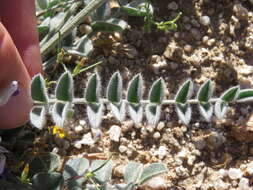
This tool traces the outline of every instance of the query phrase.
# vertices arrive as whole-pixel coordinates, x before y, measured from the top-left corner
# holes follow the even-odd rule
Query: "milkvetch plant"
[[[201,85],[198,91],[195,99],[191,99],[194,87],[192,80],[190,78],[180,86],[173,100],[168,100],[164,99],[165,83],[162,78],[157,79],[150,88],[148,100],[142,100],[143,88],[143,80],[141,74],[136,74],[129,83],[126,96],[126,99],[122,99],[123,84],[121,76],[119,72],[115,72],[109,81],[104,99],[101,95],[101,80],[99,74],[95,73],[90,76],[87,83],[83,98],[75,98],[73,94],[74,82],[71,74],[67,71],[61,75],[57,84],[55,92],[55,98],[51,98],[48,94],[45,86],[45,82],[41,74],[36,75],[32,80],[31,87],[31,95],[34,102],[34,106],[30,114],[31,123],[37,128],[42,129],[46,122],[46,114],[51,114],[54,122],[57,126],[64,127],[68,125],[68,121],[72,116],[74,112],[73,108],[75,104],[86,104],[88,118],[91,128],[95,129],[99,128],[102,121],[103,112],[106,104],[112,112],[117,120],[121,122],[125,120],[127,112],[135,124],[140,124],[143,120],[144,113],[145,114],[149,125],[155,126],[159,122],[161,113],[162,106],[170,105],[174,105],[179,119],[184,125],[189,125],[192,115],[192,111],[191,104],[197,104],[199,108],[200,113],[207,122],[211,120],[213,112],[219,120],[225,117],[230,102],[246,102],[253,101],[253,89],[245,89],[241,90],[239,86],[235,86],[228,89],[218,98],[212,98],[214,89],[214,85],[212,81],[208,80]]]

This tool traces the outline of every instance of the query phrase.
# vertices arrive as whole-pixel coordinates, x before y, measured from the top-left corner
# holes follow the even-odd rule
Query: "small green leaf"
[[[136,104],[140,103],[140,101],[142,97],[142,84],[143,82],[142,77],[139,73],[138,75],[135,75],[133,79],[130,81],[127,92],[127,101],[131,103]]]
[[[161,106],[159,105],[148,104],[146,107],[145,113],[146,111],[146,117],[148,121],[148,124],[152,126],[156,126],[158,123],[160,119],[161,111]]]
[[[141,105],[139,104],[134,104],[130,103],[128,107],[129,108],[128,111],[129,109],[129,114],[131,118],[134,122],[137,125],[141,123],[143,118],[143,109]]]
[[[153,84],[150,91],[149,96],[149,101],[152,103],[160,104],[162,101],[164,97],[164,90],[165,86],[164,81],[161,77],[160,79],[156,80]]]
[[[207,80],[204,84],[203,83],[198,92],[198,93],[197,97],[198,101],[202,103],[202,102],[206,102],[204,103],[208,102],[211,97],[213,93],[213,87],[212,82],[211,80]]]
[[[89,167],[89,162],[87,159],[83,158],[70,158],[66,163],[64,167],[63,176],[64,179],[67,183],[68,188],[71,189],[77,189],[80,187],[81,190],[82,185],[85,180],[84,176],[87,171]],[[79,177],[80,176],[82,177]]]
[[[70,72],[64,72],[59,79],[59,81],[56,88],[56,98],[61,101],[71,102],[73,99],[73,80],[72,76]]]
[[[109,82],[107,89],[107,99],[112,103],[119,103],[121,102],[122,94],[122,78],[119,72],[115,72],[112,76]]]
[[[33,176],[32,181],[33,188],[37,190],[62,190],[64,182],[64,180],[61,174],[56,172],[48,173],[40,172]]]
[[[64,47],[64,48],[69,54],[78,55],[83,57],[87,57],[90,56],[94,49],[93,43],[92,42],[90,38],[86,35],[84,36],[80,39],[75,47]]]
[[[147,1],[143,0],[135,0],[137,1],[132,1],[132,2],[123,6],[121,6],[121,10],[128,14],[128,15],[133,16],[138,16],[142,17],[144,16],[153,15],[153,7],[150,3],[148,4],[147,5]]]
[[[183,84],[180,88],[176,95],[175,100],[178,103],[185,104],[187,101],[191,96],[193,91],[193,84],[191,80],[190,79],[185,82]]]
[[[105,160],[107,161],[103,160],[96,160],[92,162],[90,169],[91,171],[96,170],[94,173],[95,176],[94,176],[97,181],[101,184],[102,184],[109,181],[111,179],[112,169],[112,160]],[[99,166],[103,166],[99,169],[97,169],[97,168],[101,167]]]
[[[41,8],[43,10],[47,9],[49,1],[48,3],[48,0],[37,0],[37,3],[40,9]]]
[[[73,114],[73,110],[71,108],[71,104],[69,103],[56,102],[53,107],[52,114],[53,121],[54,121],[56,125],[61,127],[65,127],[69,120]]]
[[[191,110],[191,106],[190,108],[189,104],[182,104],[178,103],[177,105],[176,103],[176,109],[179,119],[184,123],[182,124],[188,125],[191,119],[192,112]]]
[[[89,103],[87,106],[87,114],[89,122],[91,126],[91,127],[96,129],[100,127],[102,121],[102,117],[103,113],[104,105],[99,103]]]
[[[100,90],[101,86],[100,85],[100,79],[98,74],[96,73],[94,74],[89,78],[86,89],[85,94],[85,98],[88,103],[97,103],[99,102]]]
[[[236,87],[232,87],[230,88],[221,95],[220,99],[226,102],[228,102],[232,101],[236,99],[239,93],[240,89],[240,87],[238,86],[234,86]]]
[[[52,172],[56,170],[60,165],[60,159],[58,155],[53,153],[47,152],[49,153],[42,153],[38,155],[35,156],[32,160],[29,165],[30,165],[29,176],[32,177],[36,174],[40,172]]]
[[[212,104],[208,102],[209,103],[200,103],[199,105],[199,109],[201,114],[205,119],[207,122],[210,122],[213,112],[213,106]]]
[[[225,114],[226,116],[227,108],[227,104],[229,103],[222,100],[220,98],[217,102],[216,100],[215,107],[215,114],[218,119],[220,119],[224,118]]]
[[[126,22],[123,20],[115,18],[110,18],[112,19],[109,19],[105,21],[96,21],[91,24],[92,30],[94,32],[116,32],[123,31],[127,26],[127,22]]]
[[[34,76],[31,83],[31,96],[34,101],[42,102],[43,103],[47,103],[48,101],[48,96],[45,85],[45,81],[42,75],[40,74],[38,74]]]
[[[41,106],[34,106],[31,111],[30,114],[30,120],[33,126],[34,126],[39,129],[41,129],[45,126],[46,122],[46,114],[45,107]]]
[[[144,168],[143,172],[142,172],[139,182],[139,184],[143,184],[146,181],[152,178],[165,172],[167,172],[167,169],[165,165],[160,163],[152,163],[154,164],[150,164],[148,167]]]
[[[125,120],[126,114],[126,103],[122,101],[121,103],[117,104],[111,103],[109,104],[110,108],[110,109],[118,121],[119,120],[121,122],[123,122]]]
[[[248,100],[252,100],[253,98],[253,89],[243,89],[242,91],[241,89],[237,98],[237,101],[240,102],[247,101]]]
[[[124,176],[124,180],[128,183],[137,183],[137,181],[141,175],[142,169],[143,171],[143,164],[135,162],[129,162],[126,166]]]

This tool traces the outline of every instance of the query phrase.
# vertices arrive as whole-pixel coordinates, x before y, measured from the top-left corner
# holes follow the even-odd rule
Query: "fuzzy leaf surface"
[[[117,104],[110,103],[110,105],[109,103],[110,109],[115,117],[115,118],[121,122],[123,122],[125,120],[126,114],[126,103],[122,101],[121,103]]]
[[[127,101],[134,104],[138,104],[140,101],[142,97],[142,84],[143,82],[142,77],[139,73],[138,75],[135,75],[133,79],[130,81],[127,92]]]
[[[236,87],[232,87],[230,88],[221,95],[220,99],[226,102],[228,102],[232,101],[236,99],[238,95],[240,90],[239,86],[234,86]]]
[[[143,164],[135,162],[129,162],[126,166],[124,176],[124,180],[128,183],[136,183],[140,176],[143,169]]]
[[[197,98],[200,103],[204,102],[205,103],[209,101],[209,100],[213,94],[213,87],[212,82],[213,81],[209,80],[207,81],[203,84],[202,85],[199,90],[198,93]]]
[[[146,113],[146,117],[148,121],[148,124],[152,126],[156,126],[158,123],[160,119],[161,111],[161,106],[159,105],[148,104],[146,107],[145,111]]]
[[[190,97],[191,97],[193,90],[193,84],[191,80],[190,79],[185,82],[183,84],[178,91],[176,97],[175,96],[175,101],[178,103],[185,104]]]
[[[220,119],[224,118],[225,114],[226,116],[227,109],[227,105],[228,103],[220,99],[221,100],[216,101],[215,106],[215,114],[218,119]]]
[[[112,160],[107,161],[103,160],[96,160],[92,162],[91,167],[91,171],[96,170],[94,173],[95,174],[95,178],[98,182],[102,184],[109,181],[111,179],[112,169]],[[101,168],[97,170],[100,166],[102,166]],[[101,165],[106,164],[103,166]],[[108,163],[105,163],[106,162]]]
[[[39,129],[41,129],[45,126],[46,122],[46,112],[44,107],[42,106],[34,106],[31,111],[30,114],[30,121],[32,124],[34,126]]]
[[[160,104],[162,101],[164,97],[164,90],[165,86],[164,81],[161,77],[160,79],[156,80],[153,84],[150,90],[149,95],[149,101],[152,103]]]
[[[129,104],[128,108],[129,112],[129,114],[131,118],[134,122],[136,125],[142,122],[143,116],[143,107],[139,104]]]
[[[99,101],[99,97],[100,87],[101,89],[100,84],[100,79],[97,73],[94,74],[89,78],[86,89],[85,94],[85,98],[88,103],[98,103]]]
[[[56,172],[48,173],[40,172],[33,176],[32,181],[33,188],[37,190],[46,190],[44,189],[51,190],[62,190],[63,184],[64,184],[64,180],[61,174]]]
[[[110,102],[115,103],[120,103],[122,96],[122,86],[123,86],[122,82],[122,78],[119,72],[117,72],[113,74],[109,82],[107,89],[107,98]]]
[[[92,30],[95,32],[119,32],[124,30],[127,26],[127,22],[123,21],[125,20],[115,18],[111,18],[105,21],[96,21],[91,24]]]
[[[167,169],[165,165],[160,163],[154,163],[152,164],[151,164],[145,168],[144,169],[141,175],[139,182],[139,184],[143,184],[143,183],[151,178],[161,174],[167,172]]]
[[[135,0],[137,1],[132,1],[131,3],[121,6],[121,10],[131,16],[147,16],[149,14],[153,15],[153,8],[151,4],[150,3],[148,7],[147,5],[147,10],[145,7],[147,2],[144,0]]]
[[[237,98],[237,101],[240,102],[247,101],[248,100],[252,100],[253,98],[253,89],[243,89],[242,91],[241,89]]]
[[[67,181],[67,185],[69,189],[82,189],[82,185],[85,180],[85,178],[83,177],[79,178],[78,176],[84,176],[87,171],[89,167],[89,162],[87,159],[83,158],[70,158],[66,163],[64,167],[63,176],[64,180]],[[78,178],[75,178],[76,177]]]
[[[38,155],[35,156],[31,161],[29,165],[30,165],[29,176],[32,177],[36,174],[40,172],[52,172],[56,170],[60,165],[60,159],[58,155],[53,153],[47,152],[49,153],[42,153]]]
[[[96,129],[100,127],[102,121],[102,117],[103,113],[104,105],[99,103],[91,103],[87,105],[87,114],[89,122],[91,126],[91,127]]]
[[[186,125],[188,125],[191,119],[192,112],[191,110],[191,106],[190,108],[189,104],[176,104],[176,109],[179,119]]]
[[[31,96],[34,101],[36,101],[46,103],[48,102],[48,96],[45,85],[45,81],[42,75],[40,74],[38,74],[34,76],[31,83]]]
[[[57,126],[63,127],[67,124],[69,119],[70,119],[73,114],[73,110],[71,108],[71,104],[69,103],[56,102],[53,107],[52,114],[53,120]]]
[[[71,102],[73,99],[73,80],[72,76],[70,72],[64,72],[59,79],[59,81],[56,88],[56,98],[61,101]]]

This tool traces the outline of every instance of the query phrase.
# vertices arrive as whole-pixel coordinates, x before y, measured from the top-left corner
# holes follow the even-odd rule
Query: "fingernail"
[[[17,81],[13,81],[9,83],[4,89],[0,91],[0,106],[2,106],[8,103],[9,100],[11,96],[17,96],[20,92],[20,90],[18,86],[18,82]]]

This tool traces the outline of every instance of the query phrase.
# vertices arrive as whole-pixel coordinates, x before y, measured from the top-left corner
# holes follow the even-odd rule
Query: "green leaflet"
[[[57,85],[56,90],[56,98],[61,101],[71,102],[73,99],[73,80],[72,76],[70,72],[66,72],[62,74]]]
[[[31,83],[31,96],[34,101],[42,102],[43,103],[47,103],[48,101],[48,96],[45,85],[45,81],[42,75],[40,74],[38,74],[34,76]]]
[[[243,89],[242,91],[241,89],[237,98],[238,101],[242,101],[246,100],[251,99],[253,98],[253,89]]]
[[[114,32],[123,31],[127,26],[127,22],[126,22],[123,20],[114,18],[110,18],[110,19],[103,21],[96,21],[91,24],[92,30],[94,32]]]
[[[138,75],[135,75],[133,79],[130,81],[127,92],[127,101],[131,103],[136,104],[140,103],[140,101],[142,97],[142,82],[143,84],[142,76],[140,74],[136,74]]]
[[[112,103],[119,103],[121,102],[122,94],[122,78],[119,72],[115,72],[112,76],[109,82],[107,89],[107,99]]]
[[[143,169],[143,164],[135,162],[129,162],[126,166],[124,176],[124,180],[128,183],[137,183],[137,181],[139,178]]]
[[[226,102],[228,102],[232,101],[236,99],[238,95],[240,90],[239,86],[234,86],[236,87],[232,87],[230,88],[221,95],[220,99]]]
[[[88,103],[97,103],[99,102],[100,88],[101,88],[100,85],[100,81],[99,77],[97,73],[94,74],[89,78],[86,89],[85,94],[85,98]]]
[[[154,82],[151,88],[149,95],[149,101],[152,103],[159,104],[163,101],[164,95],[164,90],[165,86],[164,81],[162,78],[160,78]]]
[[[190,97],[191,97],[193,90],[193,84],[191,80],[190,79],[185,82],[183,84],[178,91],[176,97],[175,96],[175,101],[178,103],[185,104]]]
[[[213,93],[213,86],[211,80],[209,80],[205,82],[200,88],[198,92],[197,98],[200,103],[204,102],[202,103],[204,103],[208,102],[211,97]]]
[[[34,126],[39,129],[41,129],[45,126],[46,122],[46,111],[44,106],[34,106],[31,111],[30,114],[30,120],[33,126]]]

